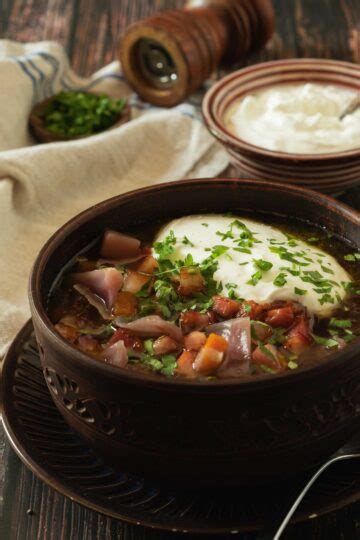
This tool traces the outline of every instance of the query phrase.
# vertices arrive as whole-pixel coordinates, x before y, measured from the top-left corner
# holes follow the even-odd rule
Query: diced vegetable
[[[179,350],[179,342],[170,337],[166,335],[163,335],[154,341],[153,346],[153,354],[156,356],[160,356]]]
[[[198,351],[204,346],[207,338],[205,333],[198,331],[193,331],[186,336],[184,337],[184,341],[185,349],[189,350]]]
[[[77,285],[81,285],[85,287],[104,301],[106,308],[110,311],[114,304],[117,294],[123,283],[123,276],[116,268],[104,268],[103,269],[95,270],[88,272],[72,274],[72,281]],[[82,293],[80,288],[76,289],[82,294],[84,294],[84,289]]]
[[[121,316],[125,317],[134,316],[137,310],[137,298],[131,293],[127,291],[122,291],[117,294],[113,310],[115,316]]]
[[[246,375],[250,372],[251,350],[251,333],[250,318],[243,318],[232,319],[230,334],[228,342],[228,346],[225,358],[217,372],[218,377],[237,377]]]
[[[196,354],[194,351],[184,351],[179,357],[177,361],[177,366],[176,370],[178,374],[186,377],[193,378],[197,376],[195,370],[194,372],[193,364],[195,360]]]
[[[128,357],[127,350],[123,341],[120,340],[115,343],[106,349],[102,354],[102,356],[105,362],[109,363],[118,367],[125,367],[128,362]]]
[[[122,289],[124,292],[128,292],[134,294],[138,293],[147,283],[151,284],[151,276],[139,273],[133,270],[127,270],[124,280],[124,284]]]
[[[73,327],[63,324],[59,322],[59,323],[55,324],[55,327],[58,332],[63,338],[72,343],[76,341],[79,336],[79,334]]]
[[[137,335],[144,336],[160,336],[165,334],[171,337],[179,343],[182,343],[183,339],[182,333],[179,327],[175,324],[169,321],[167,321],[156,315],[150,315],[138,319],[128,323],[123,322],[122,320],[116,319],[115,322],[119,327],[126,329]]]
[[[140,241],[135,238],[113,230],[107,230],[104,234],[100,250],[101,257],[105,258],[116,259],[120,259],[132,257],[138,255],[140,251]]]
[[[152,275],[158,267],[158,264],[155,258],[150,255],[150,256],[145,257],[136,267],[136,271],[142,273],[150,274]]]
[[[197,355],[194,362],[194,370],[203,375],[208,375],[217,370],[223,360],[225,351],[227,350],[228,342],[222,337],[212,332],[208,337],[205,344],[201,349]]]

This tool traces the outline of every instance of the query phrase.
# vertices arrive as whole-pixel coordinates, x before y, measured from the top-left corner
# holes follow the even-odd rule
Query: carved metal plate
[[[292,481],[291,485],[284,483],[259,488],[216,488],[201,491],[195,488],[187,490],[170,485],[164,486],[130,474],[123,470],[110,467],[66,424],[53,402],[42,373],[31,321],[29,321],[16,338],[4,362],[2,377],[3,420],[6,431],[12,445],[25,464],[44,481],[64,495],[89,508],[114,518],[156,528],[203,533],[243,532],[261,529],[282,509],[286,509],[296,490],[306,482],[307,475]],[[350,461],[333,467],[319,479],[295,516],[295,521],[302,521],[334,510],[360,499],[360,469],[356,461]]]

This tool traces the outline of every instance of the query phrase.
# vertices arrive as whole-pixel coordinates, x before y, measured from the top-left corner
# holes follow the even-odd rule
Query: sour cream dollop
[[[163,242],[170,234],[175,236],[175,241],[172,245],[175,250],[169,256],[173,261],[185,259],[189,253],[197,264],[212,256],[218,265],[213,278],[224,287],[221,294],[227,296],[232,289],[237,297],[262,303],[278,300],[296,300],[306,306],[310,313],[320,316],[328,316],[342,301],[346,295],[346,284],[352,281],[347,271],[333,257],[317,247],[311,245],[300,239],[287,235],[278,228],[242,217],[209,214],[186,216],[172,221],[163,227],[156,238],[156,242]]]
[[[249,95],[234,103],[228,112],[226,122],[229,130],[236,136],[249,143],[269,150],[292,153],[305,154],[319,154],[343,151],[360,148],[360,109],[339,121],[340,116],[358,93],[340,86],[311,83],[305,84],[290,84],[273,86]]]

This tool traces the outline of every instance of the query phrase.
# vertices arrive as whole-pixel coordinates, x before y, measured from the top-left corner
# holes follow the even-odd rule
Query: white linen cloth
[[[0,39],[0,308],[0,356],[5,352],[8,345],[29,316],[27,284],[31,266],[41,246],[56,229],[80,211],[111,196],[151,184],[187,178],[211,177],[225,169],[228,163],[226,155],[209,134],[201,121],[199,106],[201,96],[193,96],[191,101],[170,109],[156,108],[142,102],[130,90],[121,74],[118,62],[114,62],[87,79],[78,77],[71,69],[63,47],[53,42],[23,44]],[[132,107],[132,120],[119,128],[73,142],[35,144],[28,130],[28,116],[34,104],[63,89],[92,89],[105,92],[115,97],[127,96]]]

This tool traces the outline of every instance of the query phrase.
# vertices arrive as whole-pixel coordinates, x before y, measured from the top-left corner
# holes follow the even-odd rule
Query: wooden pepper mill
[[[162,12],[130,26],[121,40],[120,49],[120,57],[124,73],[129,83],[144,100],[157,105],[170,107],[179,103],[198,88],[218,65],[229,66],[242,58],[251,51],[264,45],[274,32],[274,12],[271,0],[193,0],[186,3],[184,9]]]

